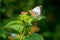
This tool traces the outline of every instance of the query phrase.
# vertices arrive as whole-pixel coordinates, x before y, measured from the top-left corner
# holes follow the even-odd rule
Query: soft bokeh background
[[[5,26],[8,22],[16,20],[18,20],[18,14],[19,16],[20,12],[25,11],[32,9],[37,6],[40,5],[42,5],[43,6],[42,10],[42,14],[40,14],[47,17],[39,21],[40,32],[37,33],[41,34],[44,38],[46,40],[60,40],[60,0],[0,0],[0,29]],[[3,30],[0,30],[0,32],[3,32]]]

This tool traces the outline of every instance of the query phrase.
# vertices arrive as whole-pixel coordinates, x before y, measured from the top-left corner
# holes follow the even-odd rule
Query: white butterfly
[[[33,9],[32,8],[32,12],[34,12],[36,16],[39,16],[41,13],[41,8],[38,6],[36,7]]]

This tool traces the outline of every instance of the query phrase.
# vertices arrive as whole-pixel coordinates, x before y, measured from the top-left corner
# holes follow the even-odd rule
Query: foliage
[[[15,23],[16,23],[16,26],[18,24],[20,26],[19,23],[17,23],[15,22],[15,20],[18,20],[19,21],[20,20],[20,17],[17,17],[20,14],[21,11],[26,11],[30,9],[33,9],[36,6],[40,5],[40,4],[43,5],[42,15],[47,16],[46,18],[43,17],[45,19],[39,20],[38,22],[40,23],[38,23],[40,28],[40,33],[39,34],[43,35],[44,38],[44,40],[60,40],[60,31],[59,30],[60,28],[59,27],[60,27],[60,25],[57,24],[60,24],[60,6],[59,6],[60,5],[60,1],[59,0],[0,0],[0,16],[1,16],[0,21],[1,23],[0,23],[0,40],[5,40],[5,38],[6,38],[6,40],[8,40],[8,38],[6,38],[6,31],[4,30],[3,29],[6,24],[9,23],[10,21],[14,21]],[[8,31],[9,32],[9,34],[16,35],[12,33],[15,33],[18,34],[19,32],[16,31],[15,28],[13,27],[13,29],[11,28],[11,26],[5,30],[10,30]],[[54,17],[49,14],[53,14],[54,15]],[[39,19],[41,19],[42,16],[41,15]],[[54,17],[56,17],[55,20],[54,20]],[[29,26],[32,24],[29,22],[30,25]],[[14,26],[14,23],[12,24]],[[19,29],[19,27],[17,29]],[[18,19],[19,18],[19,20]],[[53,21],[55,21],[53,22]],[[54,38],[52,39],[52,38]],[[52,20],[53,20],[53,21]],[[58,26],[57,25],[58,25]],[[12,31],[13,30],[13,31]],[[16,39],[17,40],[17,39]]]
[[[13,21],[7,24],[4,28],[5,31],[10,35],[15,37],[16,39],[15,35],[19,35],[18,39],[21,40],[25,40],[26,36],[30,37],[29,36],[30,34],[29,33],[31,29],[32,25],[33,27],[32,22],[34,22],[39,20],[41,20],[36,17],[37,16],[32,16],[32,15],[28,13],[26,14],[25,12],[24,14],[20,14],[19,16],[19,20],[15,21]],[[35,40],[39,39],[37,40],[43,40],[43,38],[38,39],[38,37],[36,35],[37,38]],[[35,35],[31,35],[31,36],[31,40],[32,40],[33,37],[32,36],[33,36]],[[41,19],[43,18],[45,17],[41,17]],[[37,35],[39,34],[35,34]],[[26,38],[26,40],[27,40],[27,39]]]

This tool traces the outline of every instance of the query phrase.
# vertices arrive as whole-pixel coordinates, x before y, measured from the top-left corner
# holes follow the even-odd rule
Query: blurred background
[[[39,21],[38,26],[39,24],[40,30],[38,33],[42,35],[44,38],[44,40],[60,40],[60,0],[0,0],[0,28],[0,32],[3,32],[3,30],[1,30],[1,28],[5,26],[8,22],[16,20],[18,20],[18,14],[19,16],[20,12],[30,10],[37,6],[42,5],[42,11],[41,15],[46,16],[47,17]]]

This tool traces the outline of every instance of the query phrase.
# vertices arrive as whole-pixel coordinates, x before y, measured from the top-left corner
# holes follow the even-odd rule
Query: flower
[[[21,14],[20,16],[20,20],[22,20],[26,21],[31,17],[25,14]]]
[[[27,12],[21,12],[21,14],[27,14]]]

